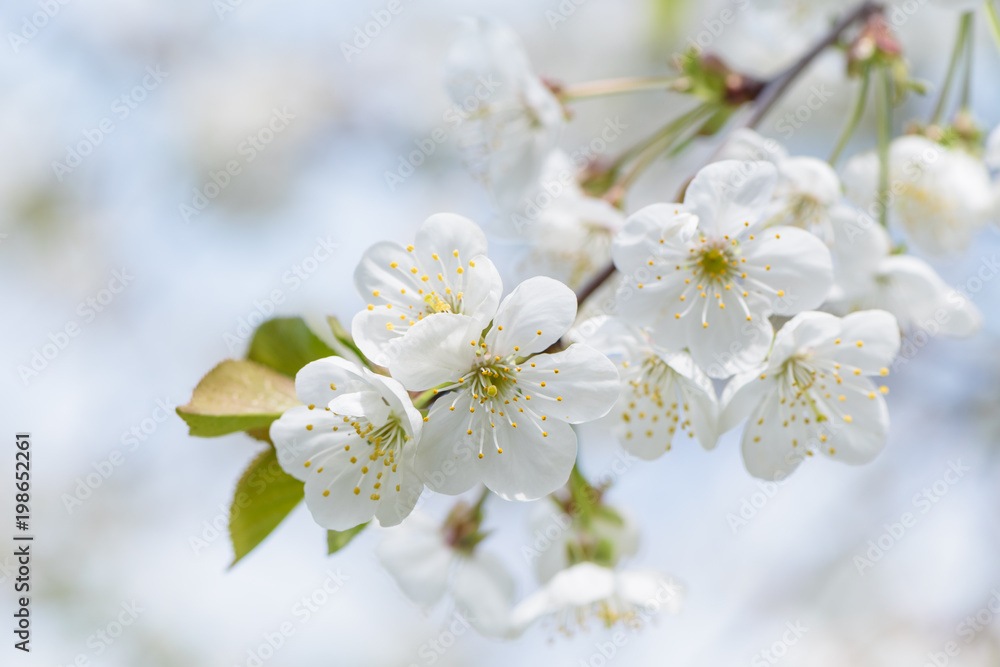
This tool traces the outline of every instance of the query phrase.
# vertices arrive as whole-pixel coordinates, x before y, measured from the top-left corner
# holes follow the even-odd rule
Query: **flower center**
[[[435,291],[426,295],[423,300],[427,306],[427,313],[432,314],[446,312],[450,313],[454,312],[450,303],[442,299]]]
[[[801,228],[807,229],[819,220],[823,207],[819,200],[811,195],[802,193],[791,198],[787,211],[788,215],[791,219],[791,224]]]
[[[707,247],[701,250],[695,263],[695,273],[699,280],[704,280],[710,283],[726,281],[733,271],[732,266],[735,262],[733,255],[723,244],[711,243]]]
[[[515,387],[516,381],[513,368],[503,359],[496,361],[494,357],[494,362],[483,364],[475,368],[467,377],[472,382],[471,387],[474,395],[482,401],[496,398],[502,400],[506,400],[518,393]]]
[[[397,493],[401,490],[400,484],[392,484],[391,479],[397,471],[396,452],[401,450],[405,443],[411,439],[403,425],[402,419],[392,412],[385,422],[378,428],[364,417],[343,416],[343,420],[351,426],[362,440],[371,446],[366,459],[362,453],[360,461],[357,455],[350,458],[351,465],[360,466],[360,477],[354,489],[355,495],[359,495],[364,487],[370,487],[370,500],[380,501],[383,488],[394,488]],[[350,451],[349,443],[344,449]]]

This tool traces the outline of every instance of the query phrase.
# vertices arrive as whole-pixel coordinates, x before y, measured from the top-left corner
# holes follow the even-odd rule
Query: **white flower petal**
[[[835,204],[841,197],[840,181],[836,173],[827,162],[813,157],[792,157],[784,160],[778,165],[779,174],[781,181],[778,187],[778,196],[787,196],[792,193],[808,195],[821,204],[827,206]]]
[[[546,586],[526,598],[513,608],[511,619],[512,628],[515,633],[519,633],[544,616],[568,608],[585,606],[610,598],[615,592],[615,579],[613,571],[585,561],[557,574]]]
[[[801,313],[786,323],[779,331],[776,336],[768,364],[768,370],[777,371],[790,358],[802,349],[811,349],[827,345],[841,334],[842,321],[835,316],[828,313],[814,311]]]
[[[742,437],[741,447],[744,463],[749,473],[755,477],[771,481],[777,481],[785,478],[794,471],[807,455],[807,450],[810,445],[809,434],[801,420],[787,422],[779,417],[780,399],[777,391],[770,391],[751,413]]]
[[[754,161],[766,161],[778,164],[789,156],[784,147],[773,139],[766,139],[756,132],[748,128],[737,128],[728,137],[718,156],[718,161],[727,160]]]
[[[806,231],[792,227],[776,226],[760,232],[756,239],[746,245],[745,256],[753,271],[748,270],[750,277],[771,289],[767,296],[774,312],[781,315],[791,315],[818,307],[825,299],[833,284],[833,269],[831,254],[822,241]]]
[[[389,350],[390,356],[389,367],[391,375],[411,391],[425,390],[444,383],[458,381],[475,363],[477,346],[480,338],[482,323],[474,317],[449,313],[442,313],[425,319],[412,326],[406,335],[396,340]]]
[[[626,386],[616,408],[615,415],[617,419],[614,431],[619,442],[626,451],[635,456],[644,460],[655,460],[671,448],[681,413],[677,408],[676,385],[677,381],[674,375],[669,372],[659,386],[649,387],[649,392],[645,391],[646,386],[642,378],[635,380],[635,386]]]
[[[695,372],[695,377],[691,379],[683,378],[678,384],[683,406],[688,404],[689,408],[685,413],[697,438],[702,446],[707,450],[714,449],[720,433],[718,429],[719,411],[718,401],[711,380],[692,364]]]
[[[844,398],[837,407],[850,418],[850,422],[835,418],[823,424],[821,430],[823,435],[827,436],[818,450],[826,456],[853,465],[860,465],[870,461],[885,447],[889,426],[889,415],[885,402],[873,383],[868,378],[846,375],[837,389]]]
[[[534,410],[539,410],[539,405],[545,406],[543,412],[554,418],[571,423],[580,423],[595,420],[607,414],[617,399],[620,391],[620,380],[618,372],[614,365],[607,357],[586,345],[574,344],[562,351],[552,354],[537,355],[524,364],[518,378],[518,384],[521,389],[532,396]]]
[[[617,365],[624,361],[630,361],[635,353],[642,346],[648,344],[647,337],[637,328],[629,325],[619,318],[601,315],[585,320],[575,327],[567,334],[567,338],[572,341],[585,344],[605,355]]]
[[[878,303],[866,302],[875,307],[882,307],[896,316],[902,329],[909,331],[915,328],[922,328],[931,334],[962,338],[971,336],[978,332],[982,325],[982,316],[978,308],[958,291],[948,286],[928,264],[912,256],[896,255],[885,258],[879,269],[879,274],[885,283]]]
[[[519,427],[515,428],[498,418],[491,430],[502,453],[489,447],[483,449],[484,458],[478,462],[482,467],[482,480],[490,490],[506,500],[532,500],[540,498],[556,490],[565,484],[576,461],[577,449],[577,437],[571,426],[555,419],[535,422],[529,418],[516,422]]]
[[[617,269],[627,275],[646,267],[649,260],[655,258],[660,250],[657,246],[662,238],[665,242],[679,236],[686,240],[690,236],[697,225],[698,220],[680,204],[661,203],[647,206],[628,217],[622,230],[615,238],[612,245],[612,256]],[[649,282],[648,278],[644,280],[639,277],[640,282]]]
[[[688,350],[694,362],[711,377],[724,378],[761,363],[766,356],[771,344],[773,328],[768,319],[759,313],[761,309],[753,300],[744,306],[743,298],[738,294],[720,289],[717,293],[698,298],[702,303],[694,313],[680,320],[686,329]],[[658,342],[657,331],[653,330],[653,338]],[[747,311],[753,313],[751,320],[747,320]],[[727,307],[719,308],[720,302]]]
[[[650,615],[664,611],[675,614],[680,612],[683,598],[683,589],[680,584],[668,576],[653,570],[624,570],[616,573],[616,586],[617,594],[625,601]]]
[[[835,280],[845,299],[850,300],[862,296],[871,290],[873,276],[882,262],[888,257],[891,250],[891,240],[882,226],[868,218],[863,221],[867,224],[862,226],[857,212],[846,207],[837,207],[831,213],[835,240],[832,250],[835,266]]]
[[[463,617],[481,634],[490,637],[503,637],[508,635],[510,630],[510,615],[515,594],[514,582],[501,560],[494,556],[477,550],[472,556],[464,559],[456,574],[452,587],[452,592],[456,603]]]
[[[720,433],[726,433],[738,425],[751,414],[765,396],[775,390],[774,379],[769,377],[765,372],[766,366],[762,365],[757,368],[748,370],[734,376],[728,381],[721,397],[722,408],[720,413],[718,429]]]
[[[543,583],[548,582],[552,577],[569,566],[569,559],[566,540],[573,536],[573,520],[553,498],[546,497],[533,504],[529,516],[529,527],[531,534],[529,545],[533,551],[528,558],[533,561],[536,578]]]
[[[449,274],[454,273],[459,266],[464,266],[468,260],[480,255],[486,255],[488,248],[486,236],[476,223],[465,217],[448,213],[440,213],[428,217],[416,232],[414,246],[425,254],[437,252],[445,269],[450,269]],[[453,256],[457,250],[458,257]]]
[[[314,457],[323,455],[327,452],[332,456],[342,451],[345,444],[353,442],[358,437],[352,428],[339,429],[343,422],[342,418],[321,408],[308,409],[305,405],[288,410],[270,425],[269,436],[275,445],[278,462],[287,473],[302,481],[309,479],[309,469],[303,464]],[[338,426],[337,433],[332,430],[332,426]]]
[[[396,526],[411,514],[424,489],[423,481],[416,471],[416,460],[417,453],[414,447],[406,447],[397,459],[398,474],[384,477],[382,498],[377,505],[375,516],[382,527]],[[394,486],[399,484],[399,490]]]
[[[390,411],[390,407],[383,399],[381,393],[370,389],[362,391],[348,393],[340,392],[326,405],[332,412],[343,415],[364,415],[374,423],[380,423],[386,420]]]
[[[725,235],[735,236],[743,231],[745,222],[749,222],[751,227],[760,221],[771,199],[777,180],[777,169],[769,162],[744,162],[730,160],[710,164],[699,171],[687,188],[684,205],[699,218],[699,226],[709,236],[720,238]]]
[[[401,418],[405,417],[408,421],[410,432],[419,435],[423,421],[421,413],[416,409],[404,387],[395,379],[374,373],[366,369],[362,369],[366,379],[375,387],[379,388],[381,395],[392,411]]]
[[[520,356],[541,352],[560,339],[572,325],[576,317],[577,305],[575,294],[561,282],[545,277],[534,277],[523,282],[501,302],[493,321],[493,326],[486,338],[486,343],[493,354],[505,356],[515,353]]]
[[[376,553],[383,566],[389,571],[408,598],[419,604],[427,606],[432,605],[442,598],[446,590],[449,573],[455,553],[446,543],[439,525],[422,513],[414,513],[408,520],[388,533],[376,549]]]
[[[416,469],[427,488],[439,493],[457,495],[470,489],[481,480],[482,463],[478,458],[480,434],[479,420],[471,409],[475,400],[464,391],[454,395],[448,394],[440,397],[433,405],[424,424],[416,461]],[[473,430],[473,434],[468,434],[467,430]]]
[[[330,357],[311,362],[299,370],[295,379],[296,392],[300,399],[306,403],[322,407],[327,405],[336,396],[363,390],[368,388],[368,383],[360,368],[340,357]]]
[[[879,310],[868,310],[849,314],[841,320],[840,337],[816,347],[817,354],[836,359],[842,364],[861,369],[863,375],[877,375],[883,367],[889,367],[899,351],[900,345],[899,327],[895,317],[887,312]]]
[[[875,217],[878,212],[869,210],[876,198],[878,189],[879,161],[878,155],[873,151],[867,151],[853,156],[847,161],[841,171],[840,177],[843,185],[846,197],[853,203]]]

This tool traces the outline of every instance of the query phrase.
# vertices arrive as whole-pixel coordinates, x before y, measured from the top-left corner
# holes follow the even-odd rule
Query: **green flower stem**
[[[867,97],[871,77],[870,66],[865,66],[859,86],[853,111],[843,129],[835,147],[828,161],[831,166],[835,165],[857,128],[864,113],[867,103]]]
[[[628,188],[632,186],[639,176],[655,162],[677,139],[681,135],[694,124],[710,115],[716,109],[715,105],[705,103],[698,106],[675,119],[647,141],[646,145],[638,155],[631,167],[615,182],[606,195],[606,199],[615,204],[620,202]]]
[[[889,171],[890,143],[892,128],[892,79],[889,70],[884,67],[879,69],[879,81],[877,86],[878,132],[879,177],[878,190],[878,199],[881,205],[880,214],[880,223],[887,228],[888,224],[889,188]]]
[[[608,171],[614,172],[620,170],[623,166],[652,146],[673,136],[678,132],[678,125],[683,123],[689,116],[700,111],[703,105],[701,105],[670,121],[654,134],[646,138],[635,145],[625,150],[612,164]]]
[[[963,81],[960,102],[960,109],[964,111],[970,107],[971,99],[971,86],[974,58],[974,17],[970,12],[969,17],[969,27],[965,47],[965,59],[963,75]]]
[[[986,3],[986,12],[991,33],[993,36],[997,46],[1000,50],[1000,13],[997,8],[996,2],[991,0]]]
[[[965,44],[970,32],[973,16],[973,12],[966,12],[961,17],[954,47],[945,78],[942,84],[930,122],[934,124],[938,124],[944,112],[948,96],[960,61],[965,51]]]
[[[631,77],[594,81],[565,87],[558,91],[557,98],[563,102],[639,92],[654,91],[667,91],[676,89],[679,82],[683,82],[683,77]]]

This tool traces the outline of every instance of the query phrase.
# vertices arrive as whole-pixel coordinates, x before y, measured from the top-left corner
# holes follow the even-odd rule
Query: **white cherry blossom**
[[[472,171],[487,187],[502,210],[512,210],[520,204],[528,190],[537,183],[546,157],[555,146],[564,123],[562,106],[549,89],[535,73],[519,39],[507,26],[487,19],[468,19],[453,44],[446,59],[446,85],[451,98],[467,112],[474,107],[461,127],[460,143]]]
[[[790,225],[811,231],[822,239],[830,247],[833,243],[833,233],[830,213],[842,198],[840,181],[836,173],[825,161],[809,156],[789,157],[787,150],[774,139],[767,139],[750,129],[739,128],[727,141],[720,153],[720,159],[763,160],[774,164],[778,173],[778,178],[767,214],[767,225]]]
[[[590,562],[582,562],[555,575],[545,586],[516,605],[511,612],[511,633],[517,635],[539,620],[545,619],[555,624],[555,630],[570,635],[579,630],[588,630],[588,621],[595,621],[608,628],[620,623],[637,629],[660,613],[677,613],[680,609],[683,592],[681,586],[670,577],[652,570],[621,571],[603,567]]]
[[[885,311],[871,310],[853,313],[841,319],[828,313],[807,312],[794,317],[778,332],[768,362],[732,378],[723,393],[722,432],[727,431],[749,416],[742,437],[742,452],[745,465],[752,475],[769,480],[781,479],[796,469],[803,460],[817,452],[847,464],[863,464],[875,457],[885,445],[889,424],[888,410],[882,395],[888,389],[874,385],[869,376],[885,375],[900,346],[899,328],[895,318]]]
[[[495,556],[478,548],[465,550],[457,541],[457,536],[448,527],[419,511],[414,513],[398,527],[388,532],[376,550],[377,557],[408,598],[421,606],[432,606],[450,592],[465,619],[481,633],[488,636],[503,636],[508,633],[510,609],[514,598],[514,581],[502,562]]]
[[[544,195],[529,203],[517,214],[512,217],[520,236],[530,243],[530,250],[523,264],[524,268],[561,280],[573,288],[579,287],[611,261],[611,241],[624,224],[625,218],[621,211],[602,199],[587,196],[577,182],[575,168],[568,155],[561,151],[554,151],[547,160],[540,187]]]
[[[682,434],[698,440],[705,449],[713,449],[717,440],[718,403],[712,382],[701,369],[696,366],[689,355],[683,352],[670,352],[654,344],[646,333],[615,318],[601,317],[586,321],[573,331],[579,339],[605,354],[618,365],[622,383],[622,393],[610,416],[615,422],[614,433],[621,444],[629,453],[646,460],[655,459],[672,448],[675,435]]]
[[[571,514],[553,498],[541,499],[528,516],[533,543],[522,548],[522,553],[534,564],[535,574],[540,582],[545,583],[570,566],[582,556],[593,554],[600,557],[603,565],[614,566],[623,558],[634,556],[638,550],[640,534],[638,524],[630,514],[602,506],[592,513],[584,526],[579,514]]]
[[[553,354],[540,354],[561,338],[574,322],[577,298],[568,287],[550,278],[538,277],[525,281],[503,300],[485,334],[483,321],[464,315],[445,313],[419,321],[399,343],[399,349],[390,366],[391,374],[412,391],[442,388],[424,424],[425,438],[418,465],[430,488],[449,495],[464,492],[480,481],[504,499],[531,500],[548,494],[565,483],[576,459],[577,437],[570,425],[604,417],[619,395],[619,377],[614,365],[602,354],[579,343]]]
[[[357,291],[369,304],[353,318],[352,333],[356,344],[369,359],[380,365],[388,365],[393,345],[415,322],[439,313],[460,313],[475,316],[480,312],[493,314],[502,294],[502,281],[492,262],[486,257],[487,241],[481,229],[471,220],[452,214],[436,214],[427,219],[417,230],[414,243],[406,246],[387,241],[375,244],[366,251],[355,271],[354,280]]]
[[[270,426],[270,436],[276,450],[279,463],[286,472],[305,483],[305,502],[317,523],[330,530],[347,530],[376,517],[382,526],[396,525],[411,512],[424,486],[414,469],[414,460],[422,425],[420,413],[414,408],[406,392],[398,382],[354,365],[336,356],[310,362],[297,373],[295,381],[297,395],[306,405],[290,409]]]
[[[911,255],[893,253],[889,236],[881,226],[868,219],[863,219],[867,226],[859,225],[859,212],[843,207],[836,211],[838,243],[834,246],[836,287],[830,298],[831,310],[840,313],[871,309],[882,309],[894,315],[903,331],[925,330],[935,335],[963,338],[973,335],[982,327],[982,316],[977,307],[957,290],[948,286],[929,264]]]
[[[973,237],[994,213],[995,202],[989,175],[983,162],[960,148],[947,149],[924,137],[912,135],[900,137],[891,143],[889,159],[890,192],[888,206],[890,223],[904,228],[910,240],[920,249],[933,254],[957,253],[967,248]],[[876,153],[868,152],[852,157],[845,166],[841,175],[847,197],[874,219],[878,219],[881,205],[878,201],[879,161]]]
[[[774,332],[768,318],[772,314],[789,315],[820,306],[832,285],[832,259],[821,240],[801,229],[785,226],[766,227],[767,213],[778,177],[774,166],[766,162],[721,161],[703,168],[688,186],[683,204],[654,204],[631,216],[611,248],[616,267],[625,275],[617,312],[626,320],[649,331],[653,343],[669,350],[688,350],[695,363],[713,377],[726,377],[764,360]]]

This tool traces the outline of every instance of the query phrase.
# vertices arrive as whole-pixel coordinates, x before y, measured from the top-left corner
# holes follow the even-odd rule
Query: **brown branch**
[[[866,0],[842,17],[821,40],[787,69],[766,84],[755,102],[753,112],[741,126],[753,129],[758,125],[791,84],[812,62],[822,52],[837,41],[846,29],[855,23],[866,19],[873,14],[883,11],[882,3],[872,0]]]

